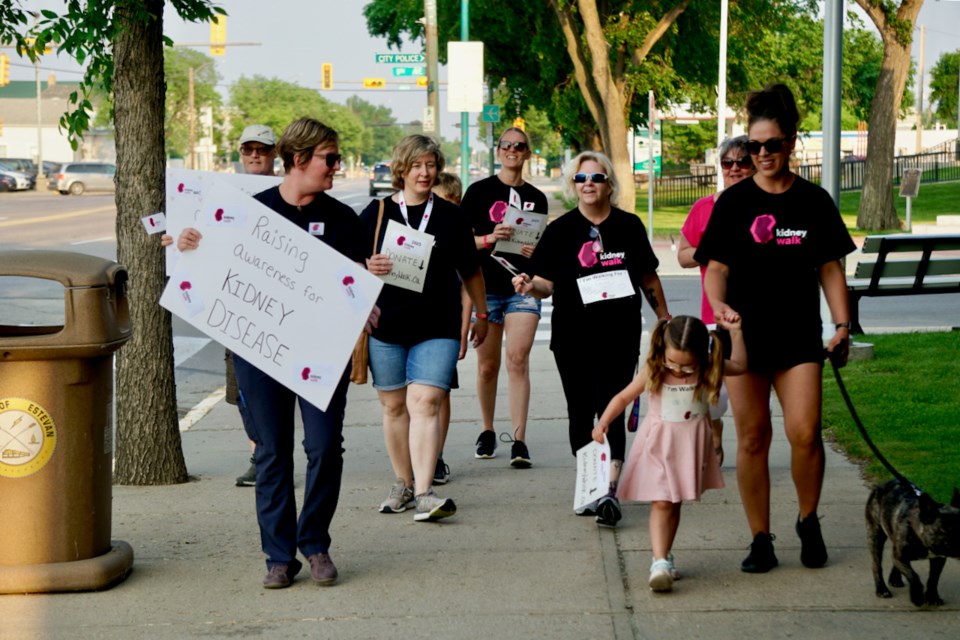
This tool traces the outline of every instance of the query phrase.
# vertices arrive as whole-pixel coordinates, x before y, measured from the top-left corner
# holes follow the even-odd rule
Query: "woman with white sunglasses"
[[[659,320],[671,318],[657,272],[658,261],[649,242],[646,229],[638,217],[617,207],[619,187],[611,162],[603,153],[588,151],[578,155],[565,167],[564,184],[566,195],[577,198],[578,206],[548,225],[534,253],[531,266],[534,276],[522,273],[512,279],[516,292],[543,298],[553,295],[550,347],[553,351],[567,402],[570,441],[572,454],[591,442],[593,426],[612,398],[632,380],[640,353],[642,294]],[[609,492],[577,515],[595,515],[598,525],[614,526],[622,516],[615,494],[625,452],[625,423],[622,414],[610,424],[607,438],[611,448],[611,480]]]

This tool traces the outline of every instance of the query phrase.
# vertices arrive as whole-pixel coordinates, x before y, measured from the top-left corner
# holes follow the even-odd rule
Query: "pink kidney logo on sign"
[[[688,412],[685,412],[684,417],[685,420],[689,420],[691,416],[692,415],[690,411],[686,411]]]
[[[343,278],[342,282],[344,286],[348,286],[353,285],[355,281],[353,277],[351,276],[347,276]]]
[[[177,189],[178,192],[181,193],[183,192],[185,187],[184,183],[179,183]]]
[[[602,298],[606,299],[608,297],[608,293],[604,291],[601,295]]]
[[[604,453],[601,453],[601,461],[603,461],[605,462],[607,458],[605,451]]]
[[[188,281],[182,281],[180,284],[180,289],[183,291],[187,291],[191,289],[192,287],[191,283]]]
[[[776,219],[770,214],[764,214],[756,218],[750,228],[751,234],[756,242],[763,245],[773,239],[773,230],[776,226]]]
[[[153,218],[151,216],[149,219],[149,223],[151,227],[155,227],[156,226]]]
[[[517,218],[516,223],[517,225],[521,225],[523,222],[523,218]]]
[[[403,246],[406,240],[405,236],[400,235],[397,239],[397,245],[399,246]]]
[[[301,373],[301,376],[303,380],[309,380],[311,370],[310,367],[304,367]]]
[[[218,222],[223,220],[224,212],[223,208],[218,208],[216,212],[215,213],[215,218]]]
[[[489,211],[490,218],[496,225],[503,221],[508,206],[506,202],[502,201],[496,201],[491,207]]]

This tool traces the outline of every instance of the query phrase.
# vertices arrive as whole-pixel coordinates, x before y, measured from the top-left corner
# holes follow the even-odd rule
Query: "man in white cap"
[[[265,125],[253,124],[245,128],[240,138],[240,152],[244,173],[248,174],[273,176],[276,151],[277,138],[271,128]]]

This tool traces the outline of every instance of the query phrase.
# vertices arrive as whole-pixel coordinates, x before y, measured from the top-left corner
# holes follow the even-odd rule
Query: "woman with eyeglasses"
[[[770,391],[775,390],[782,407],[785,431],[791,447],[791,470],[799,505],[795,528],[801,542],[800,560],[805,567],[816,568],[824,565],[828,557],[817,514],[824,476],[824,451],[821,430],[821,379],[824,356],[819,293],[821,286],[836,326],[827,348],[832,360],[841,366],[846,362],[849,333],[849,308],[845,275],[840,259],[856,248],[829,193],[791,172],[789,161],[795,146],[799,116],[793,95],[787,87],[778,83],[748,96],[748,139],[746,144],[757,173],[722,192],[694,258],[707,267],[704,285],[711,307],[719,318],[739,313],[747,351],[748,373],[726,379],[738,440],[736,468],[739,490],[753,538],[750,552],[740,566],[744,572],[763,573],[777,566],[770,530],[770,479],[768,457],[772,434]]]
[[[680,266],[687,268],[700,268],[702,283],[706,272],[706,266],[698,264],[693,256],[707,226],[715,203],[721,193],[717,192],[700,199],[692,207],[682,227],[678,259]],[[754,171],[752,160],[746,149],[747,136],[739,136],[724,140],[719,149],[720,161],[724,190],[746,178],[752,176]],[[713,448],[721,467],[724,459],[724,453],[722,445],[723,416],[727,408],[728,395],[725,387],[721,387],[719,403],[710,406],[712,429]],[[716,322],[705,291],[702,292],[701,318],[711,331],[716,328]]]
[[[497,444],[494,423],[497,390],[504,336],[506,336],[506,364],[508,380],[508,393],[512,430],[511,467],[528,468],[533,464],[526,443],[526,431],[530,394],[529,358],[541,313],[541,301],[535,297],[518,294],[514,291],[511,273],[491,257],[498,240],[509,240],[513,234],[513,228],[504,217],[509,205],[523,211],[546,214],[548,206],[546,194],[524,180],[523,168],[531,153],[529,139],[523,130],[510,126],[501,135],[496,149],[502,168],[497,174],[473,183],[466,192],[460,205],[472,224],[476,246],[480,253],[486,291],[489,330],[486,341],[477,349],[478,363],[477,388],[483,428],[477,439],[475,458],[494,459]],[[529,260],[534,250],[534,244],[522,245],[521,253],[498,253],[499,257],[508,260],[518,272],[529,271]]]
[[[261,585],[267,589],[288,588],[303,566],[297,558],[298,548],[307,559],[314,583],[331,586],[339,575],[330,555],[330,525],[338,504],[343,465],[342,429],[351,367],[348,361],[326,410],[322,411],[234,352],[234,368],[239,390],[239,407],[248,437],[255,443],[254,461],[256,469],[255,495],[258,524],[268,572]],[[366,256],[364,231],[353,209],[328,195],[341,160],[338,132],[316,120],[304,117],[291,123],[282,133],[277,147],[286,172],[282,183],[253,196],[256,200],[345,256],[361,264]],[[303,501],[298,519],[294,485],[294,405],[299,405],[304,430],[303,445],[307,456],[306,477]],[[179,250],[196,250],[202,237],[198,230],[187,227],[178,238]],[[376,322],[376,308],[367,325],[368,332]]]
[[[400,191],[382,200],[374,200],[359,217],[367,236],[366,248],[368,269],[373,275],[386,276],[394,267],[388,242],[403,242],[404,235],[387,235],[390,228],[418,230],[432,246],[424,272],[422,292],[386,283],[378,299],[381,316],[369,339],[369,359],[373,380],[383,411],[383,423],[386,448],[396,481],[380,506],[380,513],[402,513],[413,506],[415,522],[433,522],[456,514],[457,507],[452,499],[439,497],[433,488],[437,460],[442,444],[439,412],[450,386],[461,349],[461,282],[478,312],[470,337],[475,346],[482,344],[487,332],[487,314],[483,278],[470,227],[455,204],[434,195],[432,190],[445,161],[438,142],[423,135],[409,135],[394,146],[391,168],[394,186]]]
[[[617,207],[619,188],[610,159],[600,152],[588,151],[580,153],[564,168],[565,195],[577,198],[578,206],[548,225],[533,255],[531,267],[533,276],[522,273],[512,279],[516,292],[543,298],[553,295],[550,347],[554,354],[567,403],[569,437],[572,454],[591,442],[594,425],[612,398],[632,381],[639,357],[642,328],[641,293],[659,320],[671,318],[656,269],[659,264],[640,218]],[[594,516],[600,526],[614,526],[621,518],[621,509],[615,494],[625,453],[625,419],[622,414],[610,423],[607,436],[611,449],[611,480],[608,493],[584,509],[577,511],[577,515]]]

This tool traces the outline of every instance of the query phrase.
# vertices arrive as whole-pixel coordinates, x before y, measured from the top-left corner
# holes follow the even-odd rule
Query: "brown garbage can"
[[[93,256],[53,251],[0,251],[0,277],[14,276],[55,281],[63,285],[64,301],[63,325],[48,326],[0,324],[0,549],[0,593],[26,593],[94,590],[108,587],[124,579],[133,565],[133,551],[127,543],[111,540],[112,465],[113,457],[113,355],[132,335],[126,295],[127,270],[122,265]]]

